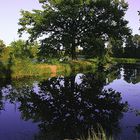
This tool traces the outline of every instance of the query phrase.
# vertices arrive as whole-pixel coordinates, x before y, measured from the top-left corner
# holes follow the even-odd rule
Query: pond
[[[107,134],[113,136],[115,140],[125,140],[140,139],[140,70],[140,66],[136,65],[119,65],[109,71],[100,71],[84,73],[73,74],[70,76],[65,77],[61,75],[57,77],[47,78],[45,80],[31,79],[26,79],[9,81],[5,79],[1,80],[0,87],[0,139],[3,140],[60,140],[69,139],[80,138],[80,136],[86,136],[88,131],[91,129],[95,129],[96,130],[99,124],[103,127]]]

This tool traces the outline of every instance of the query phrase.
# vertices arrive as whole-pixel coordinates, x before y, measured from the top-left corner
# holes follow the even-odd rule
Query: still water
[[[86,135],[90,129],[96,129],[99,124],[104,128],[107,134],[113,136],[115,140],[139,140],[140,138],[140,66],[132,65],[120,65],[110,71],[100,71],[85,73],[87,74],[82,73],[74,74],[68,77],[61,76],[50,78],[46,78],[46,80],[28,79],[17,80],[9,81],[5,80],[1,80],[0,87],[0,140],[62,140],[67,139],[80,138],[80,136]]]

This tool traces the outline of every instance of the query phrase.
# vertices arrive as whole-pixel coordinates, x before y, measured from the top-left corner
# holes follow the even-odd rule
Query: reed
[[[99,124],[96,132],[93,130],[92,130],[88,132],[88,136],[85,138],[86,137],[81,137],[80,140],[113,140],[113,137],[110,136],[110,137],[106,135],[106,133],[103,128],[102,128]]]

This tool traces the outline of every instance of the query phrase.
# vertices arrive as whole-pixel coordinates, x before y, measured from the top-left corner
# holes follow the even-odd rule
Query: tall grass
[[[113,61],[117,63],[126,63],[131,64],[140,63],[140,59],[130,58],[113,58]]]
[[[49,67],[43,67],[42,69],[42,65],[44,66],[43,64],[37,65],[39,64],[33,64],[30,60],[26,59],[25,60],[17,59],[16,59],[11,67],[11,77],[13,78],[17,78],[30,77],[34,77],[46,75],[50,75],[51,73],[51,71]]]
[[[69,64],[63,63],[57,66],[57,72],[58,76],[60,74],[70,75],[72,71],[72,70]]]
[[[70,61],[63,63],[48,64],[46,63],[34,63],[30,60],[27,59],[23,60],[19,59],[15,59],[11,67],[11,77],[14,78],[32,77],[43,76],[47,76],[53,74],[51,75],[55,76],[60,74],[67,75],[71,74],[71,72],[81,72],[90,71],[94,69],[95,69],[95,63],[94,63],[87,61]],[[55,68],[56,70],[52,69]]]
[[[108,137],[103,129],[99,124],[98,127],[98,128],[96,132],[93,130],[92,130],[88,132],[88,136],[85,138],[86,137],[81,137],[80,140],[113,140],[113,137]]]
[[[74,61],[69,61],[69,64],[73,72],[74,71],[86,71],[94,69],[96,65],[94,65],[96,64],[88,61],[80,60],[72,60]]]
[[[45,63],[39,63],[32,61],[33,60],[29,58],[25,58],[23,59],[15,57],[12,53],[12,55],[10,54],[11,50],[5,50],[5,51],[0,58],[0,63],[1,61],[4,67],[5,68],[2,68],[0,75],[0,77],[5,77],[3,76],[5,72],[5,76],[6,74],[5,69],[8,69],[10,73],[12,78],[16,78],[33,77],[46,76],[53,75],[53,76],[58,74],[68,75],[72,72],[84,72],[93,70],[96,66],[96,65],[95,61],[83,60],[69,60],[61,62],[56,59],[51,59],[49,62]],[[56,67],[56,72],[54,72],[53,66]]]

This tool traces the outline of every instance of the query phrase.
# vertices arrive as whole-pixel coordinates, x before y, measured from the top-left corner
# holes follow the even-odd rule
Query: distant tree
[[[16,40],[18,41],[14,41],[10,44],[11,50],[12,48],[12,53],[14,56],[14,57],[23,59],[24,58],[32,58],[36,56],[38,44],[36,43],[32,43],[32,44],[27,42],[23,40]]]
[[[4,40],[0,40],[0,52],[1,54],[3,50],[6,46],[3,41]]]
[[[136,34],[131,36],[126,40],[126,47],[124,49],[124,57],[135,58],[140,58],[140,35]]]
[[[60,52],[62,48],[66,55],[70,55],[74,60],[76,57],[76,49],[78,46],[83,47],[85,51],[89,50],[89,52],[97,51],[97,55],[103,55],[105,47],[105,42],[109,40],[110,37],[114,39],[118,39],[122,40],[124,38],[129,34],[129,30],[127,26],[128,21],[124,20],[125,11],[126,11],[128,7],[127,3],[123,0],[38,0],[42,5],[42,10],[33,10],[32,12],[26,11],[21,11],[22,16],[19,20],[19,25],[21,26],[18,31],[21,36],[25,32],[29,33],[30,37],[29,38],[30,42],[40,38],[42,43],[40,50],[42,51],[42,55],[44,54],[47,56],[56,56]],[[98,44],[100,44],[99,49]]]

